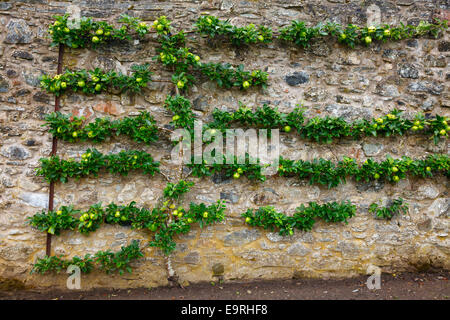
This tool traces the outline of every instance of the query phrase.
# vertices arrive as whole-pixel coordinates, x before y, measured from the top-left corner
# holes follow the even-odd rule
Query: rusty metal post
[[[51,211],[54,209],[54,198],[55,182],[51,181],[49,188],[49,197],[48,210]],[[64,45],[60,43],[59,48],[58,61],[57,70],[57,74],[62,74],[62,69],[64,49]],[[52,235],[47,232],[46,251],[46,255],[49,256],[51,255],[51,243]],[[56,137],[53,137],[52,142],[52,147],[51,156],[56,155],[57,149],[57,141]],[[60,105],[60,96],[55,96],[54,112],[59,111]]]

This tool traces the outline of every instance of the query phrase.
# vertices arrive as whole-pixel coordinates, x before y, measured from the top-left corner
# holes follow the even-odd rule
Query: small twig
[[[170,178],[166,175],[160,171],[159,173],[169,182],[170,182]]]
[[[173,82],[171,80],[161,79],[152,79],[151,82],[165,82],[169,83]]]
[[[171,134],[175,131],[166,128],[157,126],[157,129],[163,131],[165,131]]]

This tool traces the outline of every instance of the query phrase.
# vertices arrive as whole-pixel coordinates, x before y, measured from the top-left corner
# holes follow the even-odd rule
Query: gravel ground
[[[398,299],[429,300],[450,300],[450,287],[449,282],[450,272],[444,271],[433,273],[405,273],[393,275],[381,274],[381,288],[377,290],[369,290],[366,285],[367,276],[339,280],[293,279],[262,281],[232,281],[224,283],[199,283],[190,285],[184,288],[176,287],[138,288],[134,289],[93,289],[88,291],[70,290],[28,290],[0,291],[0,299],[25,300],[309,300],[314,299],[331,300],[394,300]]]

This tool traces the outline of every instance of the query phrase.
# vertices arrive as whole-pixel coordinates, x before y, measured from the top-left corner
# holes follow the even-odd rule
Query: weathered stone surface
[[[318,87],[313,87],[304,92],[304,96],[306,100],[314,102],[323,101],[327,98],[328,94],[326,90],[322,88]]]
[[[124,112],[123,109],[114,103],[110,101],[103,101],[93,106],[93,110],[112,115],[119,115],[123,113]]]
[[[348,121],[354,120],[358,118],[363,118],[367,119],[371,118],[373,113],[371,109],[352,107],[353,106],[334,104],[332,104],[325,107],[325,111],[329,112],[332,116],[336,117],[340,117]]]
[[[411,92],[423,92],[432,94],[436,95],[440,95],[445,87],[441,84],[436,82],[424,81],[420,81],[418,82],[413,82],[408,86],[408,90]]]
[[[450,41],[441,41],[440,43],[439,41],[438,50],[441,52],[446,52],[450,51]]]
[[[422,185],[424,186],[420,186],[418,190],[418,196],[423,199],[435,199],[439,194],[440,193],[438,189],[431,185]]]
[[[387,97],[397,97],[400,95],[398,89],[395,85],[381,83],[376,85],[376,93],[382,96]]]
[[[421,106],[420,106],[422,110],[427,111],[432,111],[438,104],[438,100],[433,97],[429,97],[431,98],[426,99]]]
[[[287,252],[289,255],[300,256],[305,256],[312,251],[310,249],[299,243],[296,243],[287,248]]]
[[[357,258],[359,255],[361,250],[360,249],[355,243],[347,241],[339,241],[336,247],[336,250],[341,252],[343,256],[344,257],[353,258]]]
[[[295,72],[286,76],[285,79],[286,83],[291,86],[296,86],[300,84],[304,84],[308,82],[309,80],[309,76],[306,72],[302,71],[300,72]]]
[[[29,255],[32,251],[31,247],[24,244],[19,243],[14,245],[5,247],[0,247],[0,258],[1,258],[8,261],[14,261],[23,260],[27,259]]]
[[[23,59],[26,60],[33,60],[33,57],[31,53],[24,51],[15,51],[12,55],[12,57],[17,58]]]
[[[239,199],[239,195],[233,192],[221,192],[220,195],[220,199],[225,200],[227,200],[231,202],[232,203],[238,203]]]
[[[412,64],[401,64],[398,69],[398,73],[401,77],[406,78],[418,79],[419,77],[419,72],[417,68]]]
[[[241,246],[254,241],[261,237],[259,230],[255,229],[250,230],[248,229],[243,229],[241,230],[226,234],[224,238],[224,245],[227,246]]]
[[[261,192],[255,195],[252,199],[253,202],[258,205],[267,205],[276,203],[278,201],[280,197],[276,192],[276,191],[270,188],[264,188]]]
[[[48,208],[48,194],[44,193],[39,193],[25,192],[21,194],[20,195],[20,199],[25,203],[33,207],[42,208]]]
[[[25,148],[19,145],[12,145],[10,146],[3,146],[1,149],[0,154],[3,156],[13,160],[24,160],[31,157],[30,152]]]
[[[184,262],[188,264],[199,264],[200,260],[200,254],[197,252],[190,252],[189,254],[184,257]]]
[[[9,82],[4,78],[0,75],[0,93],[3,93],[8,92],[9,88]]]
[[[119,201],[123,203],[131,201],[136,197],[137,191],[135,183],[129,183],[123,187],[117,198]]]
[[[31,43],[33,35],[31,30],[28,25],[26,21],[22,19],[11,19],[6,26],[7,32],[4,42],[12,44],[24,44]]]
[[[374,156],[378,155],[383,149],[385,147],[381,144],[376,144],[364,143],[362,146],[364,153],[367,156]]]
[[[440,198],[435,200],[427,210],[427,212],[430,216],[435,217],[445,216],[449,217],[450,215],[450,198]]]

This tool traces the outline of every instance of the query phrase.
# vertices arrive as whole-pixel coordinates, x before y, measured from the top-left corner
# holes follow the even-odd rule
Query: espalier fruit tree
[[[181,204],[182,197],[195,183],[181,180],[176,183],[168,183],[163,192],[162,198],[158,205],[152,209],[142,208],[137,207],[135,201],[125,205],[120,205],[113,203],[104,206],[100,203],[95,204],[84,210],[77,210],[70,206],[63,206],[56,210],[39,212],[27,219],[29,224],[41,231],[53,234],[60,235],[62,230],[75,230],[87,236],[100,228],[102,224],[115,224],[137,230],[143,230],[154,233],[153,240],[149,242],[150,246],[158,247],[168,256],[175,248],[174,237],[178,234],[184,234],[189,232],[193,224],[197,224],[201,227],[217,222],[223,221],[226,207],[222,201],[210,205],[191,203],[186,207]],[[168,219],[171,218],[171,222],[167,224]]]
[[[103,154],[95,149],[87,149],[78,160],[60,158],[55,152],[48,158],[41,158],[37,174],[52,183],[98,175],[103,171],[123,175],[135,171],[150,175],[160,174],[169,180],[158,203],[151,209],[138,207],[134,201],[127,205],[111,203],[104,207],[100,202],[84,209],[76,209],[71,205],[37,213],[26,220],[33,227],[52,235],[59,235],[65,230],[74,230],[88,236],[106,224],[114,224],[152,234],[147,245],[161,249],[165,256],[169,279],[175,275],[169,255],[176,249],[176,235],[188,233],[194,224],[205,225],[223,221],[225,214],[225,205],[222,201],[212,204],[183,204],[183,197],[193,186],[193,182],[185,181],[182,164],[177,179],[172,181],[160,172],[159,165],[148,152],[134,150],[122,151],[116,154]],[[150,23],[122,14],[117,25],[82,17],[76,29],[69,15],[56,16],[48,31],[53,45],[66,46],[73,49],[88,48],[96,50],[100,46],[141,39],[150,33],[156,33],[156,56],[152,58],[172,73],[170,78],[175,94],[167,96],[163,106],[171,113],[170,128],[185,128],[193,134],[195,117],[191,103],[187,97],[193,85],[204,80],[215,82],[219,88],[247,91],[267,87],[268,73],[261,70],[246,70],[243,65],[234,66],[228,63],[205,62],[197,52],[188,46],[188,34],[183,30],[175,32],[168,17],[162,16]],[[418,112],[413,119],[404,118],[401,112],[395,109],[389,113],[369,120],[362,119],[351,122],[328,116],[305,119],[304,108],[299,107],[288,113],[282,113],[266,104],[253,110],[242,104],[234,113],[214,109],[212,121],[204,124],[202,130],[224,130],[234,124],[271,129],[281,129],[286,134],[298,133],[300,137],[320,143],[332,143],[342,138],[360,139],[366,136],[389,136],[409,134],[423,134],[437,142],[448,137],[450,130],[448,117],[442,116],[426,117]],[[200,16],[194,25],[193,32],[208,38],[228,41],[234,46],[256,45],[261,46],[278,40],[307,48],[319,37],[330,37],[351,48],[370,46],[375,42],[395,41],[422,36],[440,36],[447,28],[447,21],[421,22],[417,25],[398,25],[358,26],[353,24],[343,25],[329,21],[310,26],[304,21],[293,21],[275,32],[268,26],[250,24],[239,27],[213,16]],[[308,161],[279,158],[278,172],[279,177],[293,177],[332,188],[344,183],[348,177],[357,181],[383,180],[396,183],[408,175],[429,178],[441,174],[450,178],[450,161],[448,155],[432,155],[421,159],[387,157],[385,161],[377,162],[369,159],[362,163],[347,157],[337,162],[320,158]],[[173,130],[158,126],[152,115],[146,112],[116,120],[98,117],[89,123],[86,118],[55,112],[46,116],[44,125],[55,138],[70,142],[88,141],[101,144],[116,136],[125,135],[137,142],[148,144],[156,141],[160,130]],[[124,92],[135,94],[142,93],[151,79],[149,64],[131,66],[131,73],[127,75],[113,71],[93,70],[67,70],[53,76],[45,75],[40,79],[42,89],[58,97],[64,94],[78,93],[93,95],[107,92],[115,95]],[[283,235],[292,235],[295,229],[309,231],[318,219],[328,222],[346,222],[356,213],[356,206],[348,202],[312,203],[298,207],[292,216],[278,211],[272,206],[246,210],[242,215],[247,225],[278,231]],[[143,256],[139,243],[134,241],[117,252],[100,251],[93,255],[64,259],[60,256],[47,256],[37,261],[32,271],[38,273],[59,272],[72,264],[79,266],[82,271],[88,273],[96,267],[108,273],[131,271],[131,262]],[[246,178],[263,182],[267,178],[260,172],[265,165],[252,161],[248,153],[242,165],[237,160],[231,165],[201,163],[189,165],[192,176],[203,177],[218,173],[235,180]],[[399,212],[407,212],[403,199],[397,199],[382,209],[375,202],[369,209],[379,218],[389,219]]]

